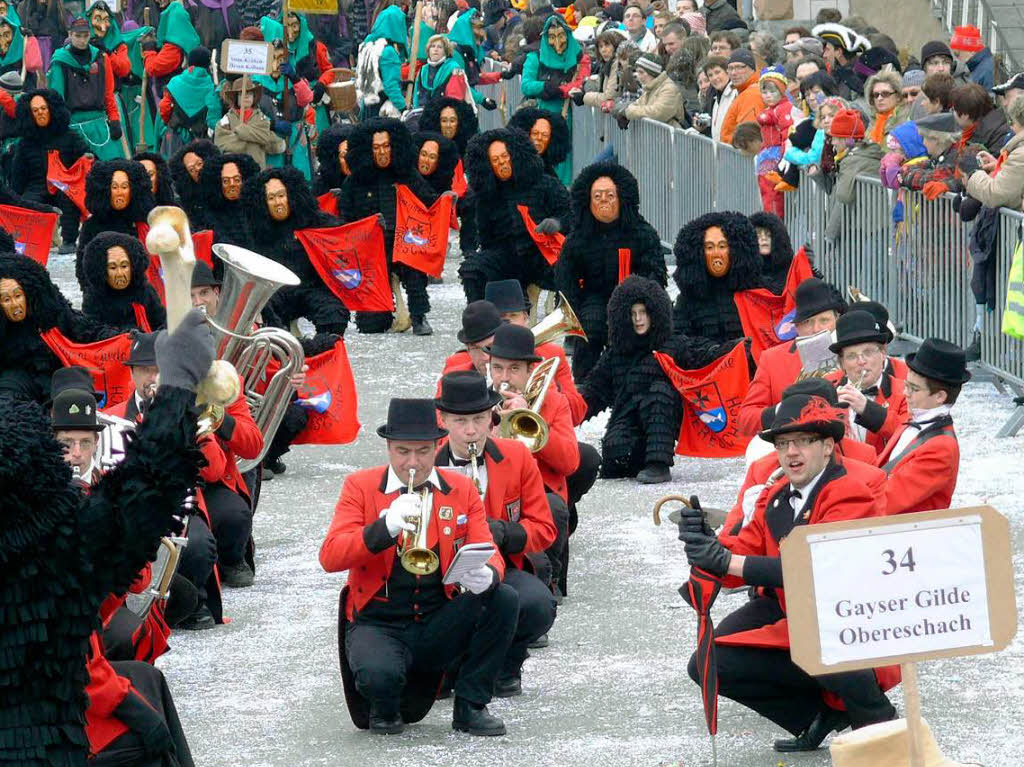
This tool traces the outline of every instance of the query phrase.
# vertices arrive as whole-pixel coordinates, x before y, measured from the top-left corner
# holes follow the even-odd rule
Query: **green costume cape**
[[[472,27],[472,22],[478,13],[477,9],[471,8],[459,16],[448,35],[449,39],[457,46],[467,47],[473,50],[478,65],[482,63],[486,55],[482,47],[476,40]],[[460,67],[465,68],[466,63],[461,52],[457,50],[453,55]]]
[[[17,14],[9,7],[8,12],[3,20],[13,28],[13,37],[10,45],[7,51],[0,59],[0,66],[5,67],[20,64],[23,58],[24,50],[24,39],[20,28],[21,24]]]
[[[405,15],[399,6],[389,6],[379,14],[370,33],[366,37],[364,42],[372,42],[382,38],[390,43],[398,45],[401,49],[401,57],[407,60],[409,47]]]
[[[168,43],[176,46],[181,49],[186,57],[195,47],[201,44],[199,36],[192,24],[187,11],[180,3],[172,1],[160,14],[157,36],[157,42],[160,47]]]
[[[295,41],[288,43],[289,61],[292,65],[297,67],[298,63],[313,53],[313,48],[315,39],[313,34],[309,29],[307,20],[304,14],[296,12],[289,11],[289,15],[294,15],[298,18],[300,25],[300,31],[298,36]],[[282,17],[281,21],[282,25],[284,21]]]
[[[545,68],[567,71],[576,66],[582,51],[579,43],[573,36],[572,31],[562,17],[556,13],[549,17],[544,26],[540,42],[539,54],[540,62]],[[550,28],[553,24],[559,24],[565,31],[567,38],[567,46],[563,54],[557,54],[550,46],[547,36]]]
[[[429,64],[424,63],[417,76],[416,87],[414,91],[413,107],[421,106],[421,93],[428,94],[432,97],[437,91],[443,89],[454,72],[460,69],[459,64],[451,57],[447,57],[439,67],[432,84],[428,84],[428,71]]]
[[[97,110],[80,110],[71,113],[71,128],[80,134],[98,160],[110,160],[124,157],[121,141],[111,140],[105,107]],[[94,45],[88,45],[89,61],[83,65],[70,53],[70,44],[54,51],[48,76],[48,86],[66,99],[67,95],[64,67],[86,73],[94,63],[100,62],[102,54]],[[126,125],[125,117],[118,102],[119,117],[124,131]]]

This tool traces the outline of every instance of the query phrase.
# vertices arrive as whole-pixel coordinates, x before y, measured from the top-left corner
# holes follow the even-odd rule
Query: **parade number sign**
[[[781,545],[792,658],[796,664],[813,675],[908,663],[926,659],[995,652],[1007,646],[1016,633],[1017,619],[1008,521],[993,508],[984,506],[795,528]]]
[[[221,71],[233,74],[262,75],[271,73],[273,62],[273,48],[271,44],[265,42],[231,39],[225,39],[222,44],[219,63]]]
[[[288,10],[307,14],[336,15],[338,12],[338,0],[289,0],[287,6]]]

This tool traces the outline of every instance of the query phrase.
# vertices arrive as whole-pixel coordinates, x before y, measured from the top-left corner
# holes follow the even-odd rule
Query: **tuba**
[[[404,569],[413,575],[429,575],[439,568],[439,557],[428,547],[428,532],[431,509],[431,504],[426,488],[419,493],[419,512],[415,519],[413,531],[403,531],[398,547],[399,559]],[[407,491],[409,495],[414,495],[415,469],[410,469]]]
[[[522,393],[528,404],[528,408],[519,408],[500,412],[499,428],[501,437],[517,439],[535,453],[543,449],[547,443],[549,435],[549,426],[539,414],[548,390],[553,381],[560,360],[556,357],[551,357],[538,364],[529,377]]]
[[[531,329],[535,339],[535,345],[551,342],[565,335],[580,337],[586,342],[587,338],[580,322],[563,294],[559,292],[558,294],[560,301],[558,306]]]

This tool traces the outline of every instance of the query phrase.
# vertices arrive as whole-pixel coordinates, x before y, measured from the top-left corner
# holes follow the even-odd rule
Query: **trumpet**
[[[661,525],[661,509],[666,503],[677,502],[687,509],[692,508],[689,499],[680,494],[669,494],[658,500],[653,509],[653,520],[655,525]],[[716,529],[723,525],[728,514],[727,510],[702,506],[701,508],[706,522],[711,528]],[[681,519],[680,510],[674,510],[667,515],[668,521],[678,524]]]
[[[429,575],[439,568],[439,557],[428,547],[428,532],[431,508],[427,490],[423,489],[419,494],[419,511],[413,523],[416,528],[412,531],[403,531],[398,550],[401,565],[408,572],[415,575]],[[414,492],[415,469],[410,469],[407,491],[411,496]]]
[[[535,336],[535,346],[554,341],[564,335],[575,336],[587,340],[586,335],[579,320],[563,294],[559,291],[558,296],[560,300],[558,307],[548,314],[530,330]]]
[[[479,476],[479,470],[476,459],[478,455],[477,443],[473,442],[468,445],[469,456],[471,463],[471,477],[474,485],[477,491],[482,497],[484,494]]]
[[[547,392],[553,381],[559,362],[556,356],[543,361],[533,370],[525,384],[522,394],[529,407],[500,411],[499,432],[502,437],[515,439],[523,443],[534,453],[543,449],[548,442],[549,434],[549,426],[540,414]]]

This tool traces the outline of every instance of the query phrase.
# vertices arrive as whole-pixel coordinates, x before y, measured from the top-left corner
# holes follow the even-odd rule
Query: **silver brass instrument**
[[[398,548],[401,565],[407,571],[415,575],[429,575],[439,568],[439,557],[428,547],[428,535],[431,507],[428,491],[425,487],[419,494],[419,511],[414,523],[415,529],[411,531],[403,531]],[[415,469],[410,469],[407,492],[414,495]]]
[[[474,485],[478,493],[483,497],[484,493],[480,480],[477,462],[478,451],[476,443],[472,442],[468,446],[471,470],[471,477]]]
[[[523,443],[534,453],[544,449],[549,437],[549,427],[545,420],[539,415],[548,390],[552,384],[559,362],[557,356],[542,361],[531,373],[524,387],[522,395],[528,404],[528,408],[518,408],[500,412],[499,432],[502,437],[515,439]]]
[[[531,329],[535,339],[535,345],[551,342],[565,335],[574,336],[587,340],[586,335],[579,320],[563,294],[558,292],[560,303],[554,310],[547,315]]]

